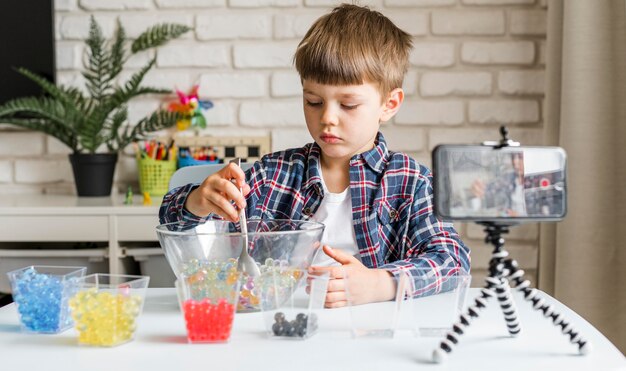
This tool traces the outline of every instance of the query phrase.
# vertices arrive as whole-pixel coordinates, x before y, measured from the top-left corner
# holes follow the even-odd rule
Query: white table
[[[494,298],[479,320],[473,323],[445,365],[431,364],[431,353],[441,339],[414,337],[410,331],[401,329],[393,339],[351,339],[349,332],[349,311],[345,309],[324,310],[320,317],[320,332],[307,340],[274,340],[266,337],[261,313],[237,314],[230,342],[226,344],[187,344],[184,324],[173,289],[149,289],[148,295],[135,341],[112,348],[83,347],[77,345],[76,334],[73,329],[57,335],[31,335],[20,332],[14,304],[0,308],[0,370],[37,369],[70,371],[75,370],[288,370],[413,370],[417,369],[480,370],[626,370],[626,359],[605,337],[586,321],[554,299],[549,299],[593,344],[594,350],[587,356],[579,356],[575,347],[539,313],[531,310],[516,292],[515,296],[523,326],[522,333],[518,338],[509,338],[499,308]],[[470,298],[477,294],[478,289],[471,289]]]

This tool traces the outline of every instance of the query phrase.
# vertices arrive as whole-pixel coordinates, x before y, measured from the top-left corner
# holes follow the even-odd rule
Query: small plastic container
[[[437,273],[432,269],[419,270],[413,277],[415,286],[413,295],[408,305],[411,309],[415,334],[421,336],[444,336],[458,319],[464,308],[471,280],[471,275],[459,268],[441,269]]]
[[[68,302],[70,297],[78,291],[80,278],[84,276],[86,267],[48,266],[31,266],[12,271],[7,273],[12,289],[12,297],[17,306],[22,332],[51,334],[63,332],[73,325]]]
[[[396,289],[394,298],[388,301],[364,304],[359,303],[356,294],[355,284],[352,279],[344,274],[346,282],[346,294],[351,316],[352,330],[352,334],[353,338],[391,338],[394,336],[401,308],[404,303],[406,298],[409,297],[411,284],[409,275],[405,273],[400,273],[397,275],[390,275]]]
[[[177,166],[176,160],[157,160],[147,157],[138,159],[139,183],[141,193],[148,193],[154,197],[163,197],[168,191],[169,180],[176,170]]]
[[[178,160],[178,167],[181,168],[189,166],[194,166],[212,164],[218,164],[223,163],[219,161],[221,160],[197,160],[192,157],[179,157]]]
[[[274,339],[307,339],[317,333],[319,328],[319,313],[323,309],[329,281],[329,276],[328,272],[316,275],[308,274],[307,270],[287,268],[283,270],[270,272],[259,279],[261,298],[261,307],[268,336]]]
[[[145,276],[106,274],[92,274],[81,279],[80,290],[70,300],[71,313],[75,323],[75,327],[79,335],[78,340],[80,345],[102,346],[107,347],[116,346],[133,340],[137,326],[137,321],[142,311],[147,287],[149,282],[149,277]]]
[[[233,269],[222,276],[218,274],[215,279],[198,282],[192,277],[182,279],[175,282],[180,307],[185,320],[188,343],[224,343],[229,341],[234,320],[242,277],[242,273],[237,271],[234,265]]]

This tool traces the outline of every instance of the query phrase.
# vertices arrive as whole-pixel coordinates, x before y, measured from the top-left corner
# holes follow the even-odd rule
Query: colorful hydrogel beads
[[[81,291],[70,300],[70,305],[76,329],[79,333],[79,343],[88,345],[105,346],[115,346],[132,340],[136,329],[136,320],[141,311],[142,303],[142,297],[138,295],[131,295],[122,291],[116,292],[99,291],[92,289]]]
[[[183,302],[183,308],[187,331],[188,341],[193,343],[202,342],[226,342],[230,337],[233,322],[234,318],[235,306],[231,304],[225,299],[221,299],[216,303],[212,303],[208,298],[201,301],[190,299]]]
[[[33,266],[7,273],[11,282],[13,299],[17,306],[22,328],[25,332],[46,333],[58,333],[72,327],[72,319],[69,312],[68,300],[78,289],[78,280],[84,274],[85,268],[77,267],[56,267]]]

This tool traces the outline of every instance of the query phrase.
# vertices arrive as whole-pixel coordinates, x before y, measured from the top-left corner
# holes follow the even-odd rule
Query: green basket
[[[176,160],[157,160],[150,158],[138,158],[139,182],[141,194],[148,192],[152,196],[161,197],[165,195],[168,191],[169,180],[176,170],[177,165]]]

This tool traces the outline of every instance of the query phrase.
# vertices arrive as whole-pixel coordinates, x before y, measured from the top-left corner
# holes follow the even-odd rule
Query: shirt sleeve
[[[433,210],[433,199],[432,176],[427,168],[421,167],[423,171],[420,175],[410,213],[407,237],[407,249],[402,260],[389,263],[381,267],[388,270],[399,279],[405,273],[410,277],[412,296],[424,296],[443,291],[447,291],[452,283],[458,280],[449,278],[470,273],[470,250],[461,240],[452,223],[443,221],[436,217]]]

